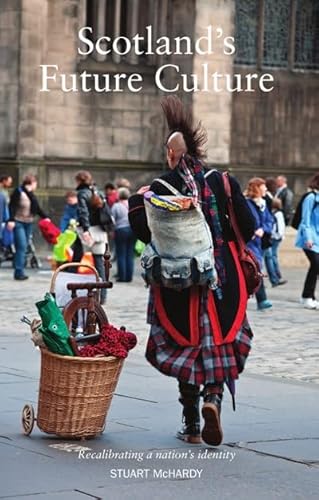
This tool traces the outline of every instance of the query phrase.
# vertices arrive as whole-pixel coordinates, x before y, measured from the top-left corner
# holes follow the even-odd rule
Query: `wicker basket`
[[[37,424],[43,432],[55,434],[60,437],[71,438],[77,438],[92,437],[103,432],[105,425],[105,421],[123,364],[123,359],[113,357],[87,358],[64,356],[54,354],[45,349],[41,349],[41,372],[39,390]]]

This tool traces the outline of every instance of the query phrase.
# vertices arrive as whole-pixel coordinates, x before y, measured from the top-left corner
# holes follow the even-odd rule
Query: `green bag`
[[[43,336],[43,340],[50,351],[57,354],[64,355],[75,356],[69,343],[70,333],[63,317],[62,313],[58,307],[53,296],[49,293],[47,293],[42,301],[35,303],[42,321],[42,325],[39,329]]]

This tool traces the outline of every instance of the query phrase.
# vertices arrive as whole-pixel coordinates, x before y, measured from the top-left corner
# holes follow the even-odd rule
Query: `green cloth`
[[[43,336],[43,340],[50,351],[57,354],[75,356],[69,343],[70,333],[60,310],[57,305],[53,296],[49,293],[47,293],[42,301],[35,303],[42,321],[42,325],[39,329]]]

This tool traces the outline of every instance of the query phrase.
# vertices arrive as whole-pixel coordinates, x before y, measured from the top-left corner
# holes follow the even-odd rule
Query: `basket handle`
[[[73,262],[71,263],[67,263],[63,264],[57,269],[55,271],[52,277],[50,287],[50,293],[53,294],[55,293],[55,286],[58,274],[62,271],[67,268],[74,267],[85,267],[89,269],[95,274],[96,279],[97,283],[99,280],[99,276],[98,272],[95,267],[89,264],[84,264],[77,262]]]

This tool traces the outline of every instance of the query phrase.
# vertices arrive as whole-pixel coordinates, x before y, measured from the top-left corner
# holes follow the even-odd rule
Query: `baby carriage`
[[[3,229],[2,239],[0,243],[0,266],[5,262],[13,262],[15,253],[15,247],[14,243],[13,232],[8,230],[7,227]],[[29,267],[36,269],[43,267],[40,259],[37,255],[36,249],[34,244],[32,235],[31,234],[29,241],[26,253],[26,258],[25,267]]]
[[[22,423],[24,434],[29,435],[32,431],[36,419],[38,428],[44,432],[66,438],[83,438],[93,437],[103,433],[105,426],[105,421],[123,364],[123,359],[111,356],[105,357],[93,357],[65,356],[54,354],[47,349],[41,348],[41,372],[40,379],[37,418],[31,404],[25,404],[22,413]],[[84,276],[63,271],[70,266],[79,266],[78,262],[63,265],[56,270],[51,281],[50,292],[55,295],[58,305],[63,308],[63,316],[70,331],[76,334],[80,326],[83,332],[79,340],[85,342],[94,337],[99,336],[103,324],[108,324],[108,320],[103,308],[98,302],[98,292],[103,288],[112,288],[112,283],[108,281],[100,283],[97,271],[94,267],[89,266],[93,274]],[[106,261],[106,275],[108,280],[109,255]],[[76,348],[76,342],[73,337],[72,347]],[[67,293],[71,292],[71,297],[68,301]],[[82,292],[88,293],[85,297]]]

